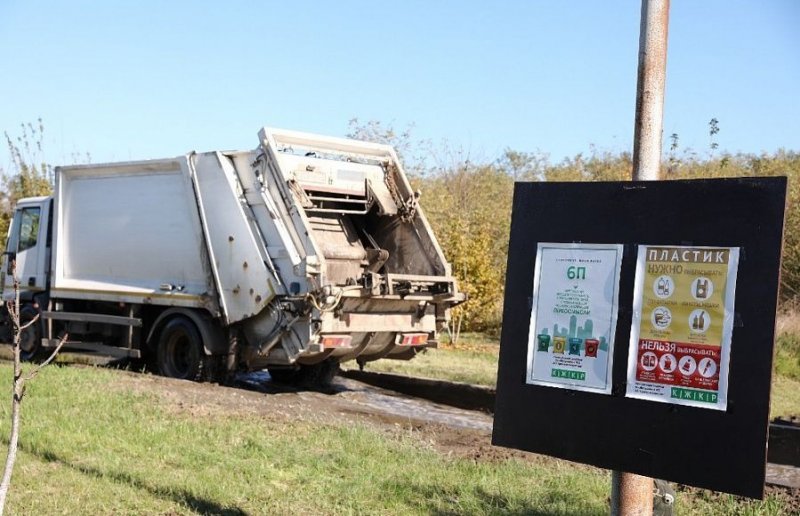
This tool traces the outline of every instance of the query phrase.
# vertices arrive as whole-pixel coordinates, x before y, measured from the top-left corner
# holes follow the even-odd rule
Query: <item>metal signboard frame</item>
[[[493,444],[535,452],[593,465],[756,498],[763,498],[771,378],[786,187],[785,177],[650,182],[562,183],[518,183],[515,187],[498,377]],[[738,265],[730,347],[726,408],[721,410],[626,397],[629,344],[631,335],[636,264],[639,246],[676,246],[738,248]],[[543,242],[570,242],[588,244],[623,244],[611,388],[610,394],[526,384],[528,343],[537,246]]]

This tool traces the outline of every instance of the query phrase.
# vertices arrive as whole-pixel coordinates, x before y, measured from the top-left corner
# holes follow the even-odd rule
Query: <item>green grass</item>
[[[459,345],[459,347],[444,346],[439,349],[427,350],[408,361],[392,360],[380,360],[366,364],[365,370],[379,372],[392,373],[445,380],[494,387],[496,383],[498,351],[499,347],[495,345],[476,346],[472,345]],[[346,368],[356,368],[355,362],[349,362],[342,365]]]
[[[775,360],[775,371],[777,375],[800,381],[800,335],[793,333],[784,333],[779,335],[776,341]]]
[[[25,402],[21,451],[9,500],[10,514],[88,513],[357,514],[456,514],[526,513],[535,514],[603,514],[609,479],[604,472],[552,460],[485,462],[447,456],[406,431],[385,432],[364,425],[326,424],[290,419],[279,421],[268,417],[215,414],[197,415],[167,407],[159,396],[125,391],[126,376],[122,373],[95,369],[51,368],[34,381]],[[3,404],[1,432],[8,433],[8,407]],[[9,367],[1,366],[2,384],[8,385]]]
[[[66,369],[46,371],[27,400],[23,451],[12,492],[10,509],[15,513],[167,512],[290,513],[449,513],[536,512],[555,514],[602,512],[607,481],[603,473],[565,464],[533,465],[514,460],[499,464],[486,464],[443,456],[405,434],[387,435],[364,426],[322,425],[290,420],[279,425],[256,418],[210,416],[200,420],[187,414],[166,412],[157,397],[109,390],[106,384],[119,380],[118,372]],[[579,500],[574,500],[573,485],[578,487]]]
[[[674,514],[679,515],[689,514],[696,515],[765,516],[785,516],[793,513],[791,496],[786,493],[772,493],[762,501],[745,499],[731,495],[719,493],[707,490],[701,490],[688,488],[684,491],[677,492]]]
[[[542,457],[479,460],[458,457],[440,450],[420,436],[403,429],[390,430],[343,422],[326,423],[276,415],[237,415],[220,410],[191,410],[152,391],[132,389],[133,380],[123,372],[53,366],[42,373],[31,385],[23,409],[21,448],[8,503],[11,514],[323,514],[606,514],[610,480],[606,471]],[[706,492],[679,496],[682,514],[780,514],[785,502],[773,497],[763,502],[751,502]],[[4,437],[8,431],[8,405],[0,404],[0,431]],[[0,365],[0,385],[10,385],[10,367]]]
[[[781,416],[796,416],[800,415],[800,380],[790,378],[778,375],[773,378],[770,411],[770,417],[773,418]]]

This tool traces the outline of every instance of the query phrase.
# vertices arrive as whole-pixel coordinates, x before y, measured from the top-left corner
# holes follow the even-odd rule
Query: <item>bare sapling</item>
[[[20,315],[20,302],[19,281],[16,274],[15,264],[12,260],[10,269],[14,288],[14,302],[6,304],[13,331],[13,380],[11,414],[11,427],[6,461],[0,486],[0,516],[4,513],[6,499],[10,487],[13,470],[17,455],[20,430],[21,412],[21,406],[25,391],[25,384],[37,376],[41,370],[53,361],[66,341],[66,334],[60,339],[51,355],[44,361],[34,366],[27,372],[23,372],[20,353],[20,347],[22,335],[25,330],[38,322],[39,316],[38,314],[23,324]]]

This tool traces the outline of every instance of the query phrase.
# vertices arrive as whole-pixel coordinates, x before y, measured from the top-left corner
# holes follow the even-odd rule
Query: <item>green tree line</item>
[[[415,188],[422,191],[421,203],[463,291],[469,295],[469,301],[454,310],[454,320],[463,330],[497,333],[500,329],[514,181],[594,181],[627,180],[631,178],[632,162],[631,153],[600,151],[595,148],[553,164],[545,154],[524,152],[507,149],[499,158],[476,160],[460,150],[413,139],[411,127],[399,131],[376,120],[363,123],[353,118],[348,136],[359,139],[392,144],[397,150]],[[781,301],[796,302],[800,299],[800,152],[787,150],[759,154],[718,152],[716,136],[719,132],[718,120],[712,119],[709,125],[709,149],[703,153],[687,149],[679,150],[679,139],[676,133],[668,138],[671,143],[662,163],[664,178],[671,179],[785,175],[789,177],[781,285]],[[3,248],[15,200],[25,197],[50,194],[52,186],[52,168],[43,157],[44,124],[39,120],[35,123],[23,124],[17,136],[4,133],[11,160],[11,170],[2,172],[3,190],[0,194],[0,236]]]
[[[410,144],[410,130],[398,131],[371,121],[368,132],[362,131],[363,124],[353,120],[350,133],[353,137],[394,144],[403,151],[401,159],[411,164],[405,168],[411,173],[414,186],[422,191],[421,203],[459,282],[460,288],[469,295],[469,301],[454,310],[454,322],[462,321],[462,330],[496,333],[500,330],[514,181],[598,181],[631,180],[633,163],[631,153],[600,151],[595,148],[553,164],[543,153],[527,153],[508,149],[497,159],[480,163],[465,159],[451,159],[448,165],[431,166],[428,161],[439,162],[442,154],[453,155],[446,150],[438,151],[427,142]],[[784,150],[759,154],[718,152],[719,121],[712,119],[709,124],[709,149],[703,153],[688,149],[679,150],[679,138],[676,133],[669,137],[670,145],[662,164],[663,178],[678,179],[784,175],[789,177],[781,283],[781,299],[784,303],[800,301],[800,152]],[[420,148],[429,148],[428,153],[420,152]]]
[[[471,295],[471,301],[464,306],[466,326],[469,330],[495,332],[500,328],[503,292],[514,175],[507,154],[495,164],[467,168],[455,175],[451,172],[421,179],[422,203],[450,261],[454,264],[454,271],[465,291]],[[764,154],[728,153],[699,157],[692,153],[670,158],[663,163],[663,178],[680,179],[786,175],[789,179],[787,199],[781,284],[781,301],[790,302],[800,300],[800,152],[781,150]],[[558,163],[534,168],[535,174],[523,173],[519,180],[546,181],[593,181],[626,180],[631,179],[632,161],[630,154],[592,152],[587,155],[578,155]],[[441,208],[454,202],[460,203],[449,211]],[[454,236],[466,227],[471,233]],[[459,201],[455,200],[452,192],[459,192]],[[467,268],[456,267],[461,263],[470,264]],[[494,185],[487,187],[487,181],[495,181]]]

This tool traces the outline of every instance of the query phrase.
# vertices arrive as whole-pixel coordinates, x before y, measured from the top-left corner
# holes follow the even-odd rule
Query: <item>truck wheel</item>
[[[326,388],[330,386],[334,379],[338,374],[340,369],[338,360],[329,358],[319,363],[308,366],[301,366],[301,384],[314,388]]]
[[[20,336],[20,358],[24,361],[30,361],[35,359],[41,350],[41,327],[38,320],[37,322],[24,329]],[[33,306],[27,305],[22,307],[20,314],[20,324],[25,325],[36,317],[39,312]]]
[[[306,388],[315,389],[326,388],[330,386],[334,378],[339,373],[339,362],[335,359],[327,359],[319,363],[311,365],[301,365],[295,368],[268,368],[270,375],[275,382]]]
[[[300,370],[296,368],[284,368],[270,367],[268,370],[270,376],[274,382],[279,383],[293,385],[298,383]]]
[[[170,319],[160,333],[157,350],[157,362],[159,373],[164,376],[181,379],[198,380],[202,378],[204,355],[203,343],[199,332],[193,323],[185,317],[175,317]]]

